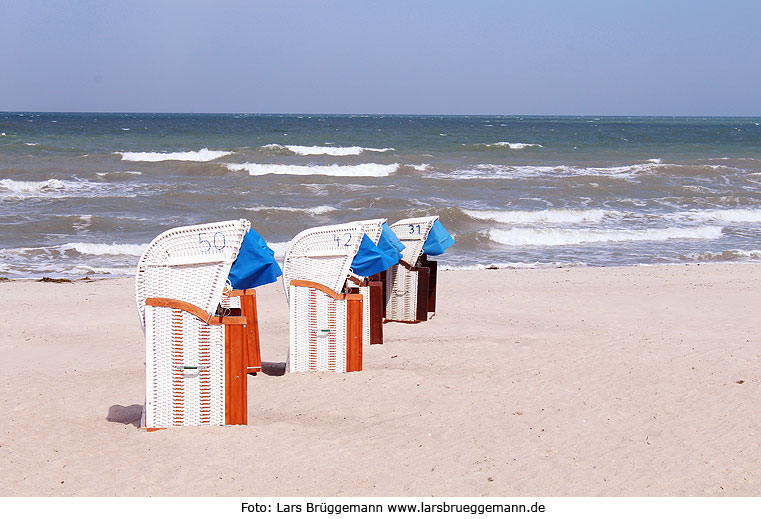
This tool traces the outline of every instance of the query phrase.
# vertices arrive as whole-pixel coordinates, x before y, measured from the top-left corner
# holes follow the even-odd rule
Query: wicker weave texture
[[[417,320],[417,289],[418,275],[417,271],[411,271],[400,265],[392,266],[387,272],[386,281],[386,316],[388,320],[413,322]],[[404,219],[389,226],[406,247],[403,252],[403,261],[414,267],[422,255],[423,246],[434,223],[438,219],[438,216]]]
[[[338,225],[312,228],[301,232],[292,240],[284,258],[282,277],[286,294],[290,297],[290,281],[295,280],[303,280],[316,282],[326,286],[336,292],[341,292],[350,270],[351,264],[359,248],[364,233],[361,227],[353,223]]]
[[[219,325],[208,325],[190,314],[176,309],[157,307],[145,307],[146,327],[146,403],[144,415],[146,427],[174,427],[192,425],[225,425],[225,366],[224,327]]]
[[[378,219],[366,220],[351,222],[360,226],[365,234],[377,245],[379,240],[382,233],[382,225],[388,220],[384,218]]]
[[[138,262],[135,284],[136,302],[141,322],[145,325],[144,312],[144,303],[147,297],[163,297],[185,301],[201,308],[206,312],[213,313],[220,302],[230,268],[237,255],[244,235],[250,227],[248,220],[236,220],[175,228],[164,232],[152,241]]]
[[[403,219],[389,226],[406,247],[402,252],[404,261],[414,266],[420,257],[422,253],[423,246],[434,223],[438,218],[438,216],[431,216],[427,217]]]
[[[290,323],[290,342],[288,362],[288,372],[319,371],[346,372],[347,334],[347,302],[343,300],[336,300],[320,290],[309,287],[291,286]]]
[[[409,270],[400,265],[394,265],[388,269],[386,279],[386,292],[387,296],[386,309],[386,316],[387,320],[413,322],[417,320],[417,298],[418,272]]]

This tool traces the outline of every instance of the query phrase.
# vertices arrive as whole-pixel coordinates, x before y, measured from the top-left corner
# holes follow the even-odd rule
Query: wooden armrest
[[[169,298],[147,298],[145,302],[146,306],[171,308],[181,310],[191,314],[210,325],[244,325],[248,323],[245,317],[233,316],[222,317],[220,316],[213,316],[200,308],[192,304],[187,302]]]
[[[290,285],[295,286],[313,288],[325,293],[335,300],[362,300],[362,295],[358,294],[340,294],[335,292],[326,286],[316,282],[301,280],[291,280]]]
[[[225,294],[229,297],[237,297],[249,295],[256,295],[256,290],[254,289],[246,289],[240,290],[232,289],[234,290],[230,290]]]

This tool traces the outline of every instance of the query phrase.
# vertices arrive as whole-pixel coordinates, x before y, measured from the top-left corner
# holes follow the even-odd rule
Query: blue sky
[[[95,111],[348,113],[683,115],[761,115],[761,1],[477,1],[240,1],[22,1],[0,0],[0,111]]]

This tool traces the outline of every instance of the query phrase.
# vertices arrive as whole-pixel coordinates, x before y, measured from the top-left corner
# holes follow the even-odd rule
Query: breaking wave
[[[115,152],[115,154],[121,155],[123,161],[144,162],[179,161],[206,162],[235,153],[230,151],[211,150],[204,148],[197,151],[177,152]]]
[[[394,150],[394,148],[375,148],[356,146],[342,147],[320,146],[278,145],[280,144],[269,144],[261,147],[262,149],[267,150],[285,152],[289,152],[298,155],[317,155],[340,156],[358,155],[366,151],[381,153]]]
[[[536,211],[515,211],[483,210],[473,210],[463,209],[464,213],[472,218],[479,220],[485,220],[511,224],[542,223],[577,223],[600,222],[607,216],[617,214],[616,212],[596,209],[583,210],[565,209],[548,209]]]
[[[246,209],[250,211],[274,211],[297,212],[302,212],[314,215],[318,215],[339,210],[335,207],[323,205],[325,206],[319,206],[307,208],[278,207],[269,206],[251,207]]]
[[[546,229],[516,228],[507,230],[493,229],[488,231],[490,240],[500,244],[514,246],[550,246],[573,245],[588,243],[646,241],[689,240],[714,240],[722,237],[722,228],[717,226],[705,226],[701,227],[684,228],[674,227],[655,229],[611,229],[607,230],[589,229]]]
[[[515,142],[517,143],[507,142],[495,142],[497,143],[485,144],[480,144],[475,146],[490,148],[508,148],[512,150],[519,150],[531,147],[537,147],[541,148],[544,147],[540,144]]]
[[[253,176],[272,174],[279,175],[298,175],[302,176],[317,175],[343,177],[384,177],[396,172],[399,167],[399,163],[389,164],[382,164],[370,163],[354,165],[300,165],[266,164],[247,163],[239,164],[228,163],[224,165],[231,171],[246,171]]]

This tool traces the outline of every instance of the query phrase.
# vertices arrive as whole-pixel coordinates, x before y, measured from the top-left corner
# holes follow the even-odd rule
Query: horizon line
[[[410,113],[358,112],[354,113],[326,112],[182,112],[160,111],[99,111],[77,110],[70,111],[28,110],[0,110],[0,114],[91,114],[114,115],[198,115],[202,116],[227,115],[266,116],[297,116],[301,115],[320,116],[359,116],[374,117],[381,116],[404,117],[556,117],[560,118],[571,117],[629,118],[759,118],[761,115],[676,115],[643,115],[621,114],[606,115],[596,114],[492,114],[485,113],[481,114],[447,113]]]

